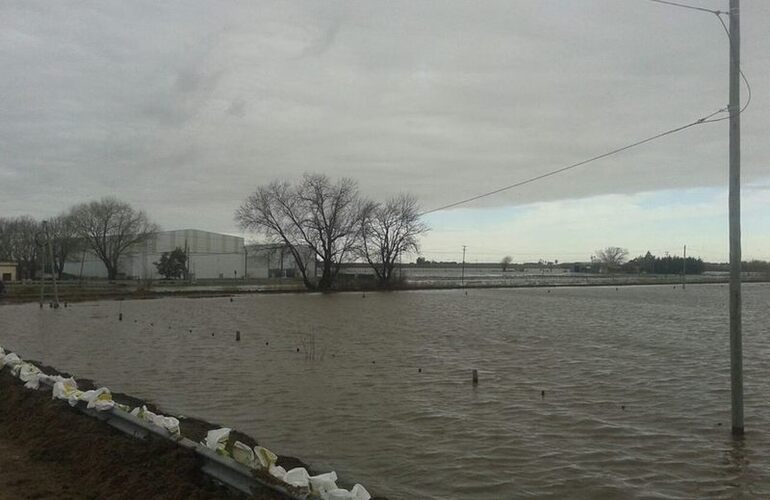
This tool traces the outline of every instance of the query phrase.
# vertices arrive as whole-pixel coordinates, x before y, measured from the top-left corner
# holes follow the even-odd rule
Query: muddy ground
[[[192,452],[162,439],[137,440],[123,434],[102,422],[84,415],[64,402],[52,399],[49,391],[36,391],[25,389],[20,381],[4,370],[0,374],[0,499],[106,499],[234,499],[245,498],[208,479],[200,470],[199,458]],[[272,500],[282,498],[273,492],[263,492],[252,498]]]

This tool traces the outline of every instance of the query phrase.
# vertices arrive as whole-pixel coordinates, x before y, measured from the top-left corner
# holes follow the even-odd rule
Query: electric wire
[[[663,132],[601,154],[533,177],[490,191],[471,197],[425,211],[419,215],[422,216],[462,205],[518,187],[538,181],[590,163],[619,153],[669,135],[682,131],[691,127],[705,123],[710,123],[717,120],[709,120],[714,116],[727,110],[725,107],[706,116],[682,126],[668,130]]]
[[[729,119],[729,116],[712,119],[716,115],[728,111],[729,107],[724,107],[711,114],[687,124],[655,135],[582,161],[535,176],[503,187],[425,211],[418,215],[422,216],[456,207],[462,205],[550,177],[587,164],[616,154],[692,127],[709,123],[714,123]],[[700,11],[714,14],[720,22],[728,38],[731,51],[733,50],[733,40],[728,28],[721,16],[729,13],[682,4],[665,0],[647,0],[652,2]],[[750,83],[739,65],[739,72],[747,88],[747,101],[738,112],[739,115],[748,108],[752,98],[752,93]]]
[[[666,0],[649,0],[649,1],[662,4],[684,8],[694,10],[716,14],[718,15],[722,13],[721,11],[703,8],[679,3]]]

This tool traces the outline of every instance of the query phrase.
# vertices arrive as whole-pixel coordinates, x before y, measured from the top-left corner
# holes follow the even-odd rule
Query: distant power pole
[[[464,269],[465,265],[466,245],[463,245],[463,254],[461,270],[461,286],[465,287],[464,286]]]
[[[683,252],[682,278],[683,282],[682,284],[683,290],[686,288],[686,260],[687,256],[686,251],[686,245],[684,245]]]
[[[744,434],[743,389],[742,343],[741,254],[740,201],[740,112],[739,108],[740,96],[740,13],[739,0],[730,0],[729,24],[730,52],[729,99],[729,218],[730,274],[729,301],[730,323],[731,396],[732,416],[732,433],[739,436]]]

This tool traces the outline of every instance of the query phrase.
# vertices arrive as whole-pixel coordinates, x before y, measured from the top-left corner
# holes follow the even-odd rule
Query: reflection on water
[[[303,457],[321,469],[330,469],[392,498],[492,499],[529,497],[576,498],[695,498],[770,497],[770,331],[770,285],[757,284],[744,287],[744,337],[747,435],[740,441],[730,436],[727,288],[720,285],[691,286],[685,291],[675,287],[582,288],[445,291],[320,295],[267,295],[203,299],[168,299],[82,304],[56,311],[25,305],[0,307],[0,342],[27,356],[152,401],[172,412],[203,417],[248,432],[276,451]],[[479,386],[472,385],[471,370],[479,370]],[[121,306],[125,321],[116,321]]]

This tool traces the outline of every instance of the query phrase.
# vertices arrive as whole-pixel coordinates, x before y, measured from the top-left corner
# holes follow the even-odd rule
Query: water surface
[[[276,452],[300,456],[320,470],[330,469],[389,498],[462,499],[541,498],[701,498],[770,497],[770,284],[744,285],[744,334],[747,436],[742,442],[730,438],[727,288],[722,285],[689,285],[686,291],[667,286],[536,289],[463,290],[339,294],[259,295],[204,299],[173,298],[76,304],[56,311],[29,304],[0,307],[0,345],[13,347],[19,354],[98,381],[118,391],[149,399],[169,412],[201,417],[243,430]],[[479,369],[480,385],[471,385],[471,369]],[[235,330],[241,330],[242,342],[234,342]]]

